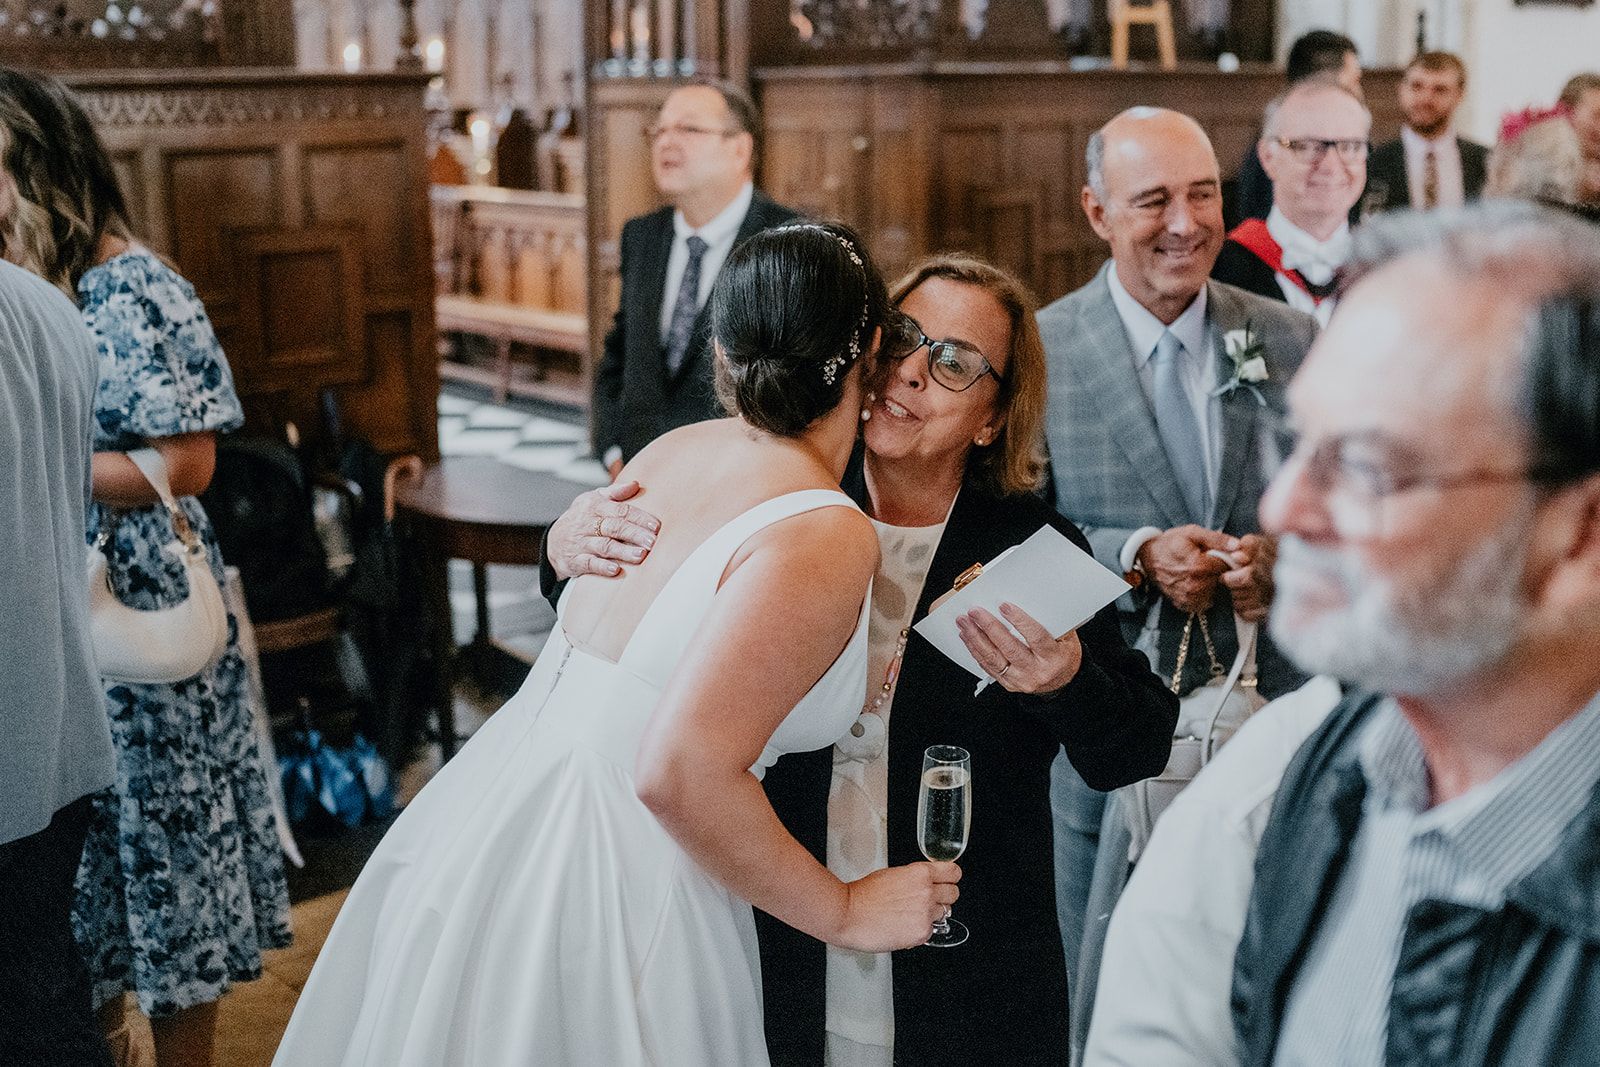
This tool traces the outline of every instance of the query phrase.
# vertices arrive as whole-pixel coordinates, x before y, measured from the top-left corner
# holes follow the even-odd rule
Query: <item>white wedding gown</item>
[[[521,690],[487,722],[399,817],[356,881],[310,976],[274,1062],[277,1067],[479,1067],[766,1064],[759,967],[752,909],[695,865],[636,797],[632,771],[639,739],[675,667],[695,638],[728,561],[749,537],[773,522],[824,506],[855,506],[842,493],[814,489],[770,499],[731,520],[691,553],[656,596],[616,664],[570,645],[559,621]],[[759,775],[784,752],[825,748],[846,731],[860,709],[865,687],[867,620],[866,608],[848,647],[775,731],[753,772]],[[772,641],[804,641],[807,635],[773,632]]]

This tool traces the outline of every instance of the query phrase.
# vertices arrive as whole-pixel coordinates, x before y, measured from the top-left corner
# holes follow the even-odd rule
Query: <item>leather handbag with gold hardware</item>
[[[1181,698],[1179,716],[1169,762],[1159,775],[1120,789],[1130,833],[1129,863],[1136,861],[1149,839],[1157,819],[1222,746],[1266,700],[1257,690],[1256,655],[1258,624],[1235,617],[1239,650],[1230,671],[1223,672],[1204,615],[1191,614],[1185,623],[1171,685],[1176,695],[1190,648],[1193,629],[1198,625],[1211,665],[1212,679]]]

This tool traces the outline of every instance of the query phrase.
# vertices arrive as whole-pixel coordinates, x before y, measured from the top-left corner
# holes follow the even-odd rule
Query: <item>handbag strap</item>
[[[1256,622],[1247,622],[1235,614],[1235,625],[1238,638],[1239,650],[1214,707],[1207,721],[1207,726],[1202,739],[1202,766],[1209,762],[1212,755],[1215,730],[1220,716],[1235,688],[1242,684],[1249,688],[1254,688],[1256,684],[1256,649],[1259,626]]]
[[[171,487],[165,460],[161,453],[152,447],[129,450],[125,454],[155,490],[161,502],[170,514],[175,534],[188,550],[193,551],[201,545],[186,515],[178,504]]]
[[[1194,626],[1198,623],[1210,662],[1211,674],[1212,679],[1223,677],[1224,673],[1218,658],[1205,615],[1198,613],[1190,613],[1186,618],[1177,653],[1175,665],[1169,686],[1171,692],[1175,695],[1180,695],[1183,673],[1187,660]],[[1254,678],[1254,656],[1252,647],[1250,666],[1250,677]]]

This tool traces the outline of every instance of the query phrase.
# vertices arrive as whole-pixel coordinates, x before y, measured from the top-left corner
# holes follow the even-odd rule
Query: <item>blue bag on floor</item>
[[[394,810],[393,788],[388,766],[369,741],[358,734],[349,748],[340,748],[327,744],[318,730],[305,729],[295,731],[288,752],[279,758],[286,804],[291,822],[300,823],[319,810],[349,828],[356,828],[371,814],[374,819],[386,819]]]
[[[388,763],[377,751],[375,746],[362,735],[357,733],[348,752],[349,766],[360,782],[370,818],[380,821],[389,818],[395,810],[395,800],[392,778]]]

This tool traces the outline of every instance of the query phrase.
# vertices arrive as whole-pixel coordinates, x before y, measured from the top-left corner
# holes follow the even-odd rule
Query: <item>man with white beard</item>
[[[1366,265],[1290,389],[1298,445],[1261,503],[1264,527],[1280,536],[1271,633],[1299,666],[1364,688],[1343,700],[1290,764],[1262,839],[1247,922],[1235,961],[1232,1000],[1241,1064],[1587,1064],[1600,1042],[1600,777],[1600,627],[1600,233],[1580,221],[1503,203],[1457,214],[1394,220],[1364,235]]]

